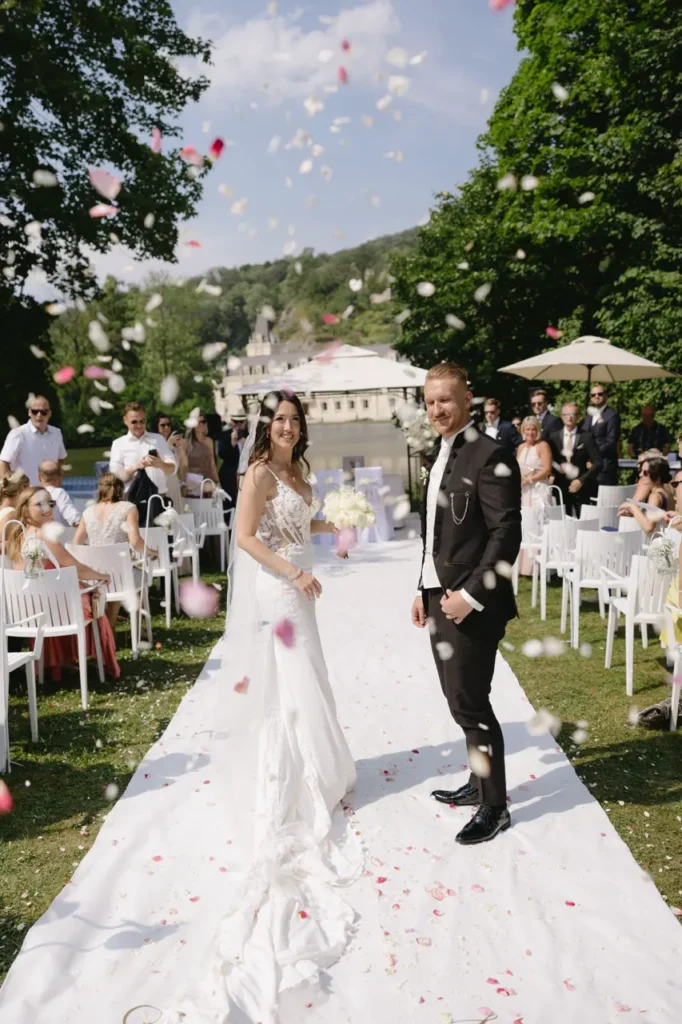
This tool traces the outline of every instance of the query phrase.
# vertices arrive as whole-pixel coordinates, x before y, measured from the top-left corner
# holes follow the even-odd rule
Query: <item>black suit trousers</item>
[[[454,720],[463,729],[468,750],[472,748],[488,752],[490,773],[486,778],[472,775],[469,781],[479,789],[480,803],[498,807],[506,806],[506,777],[504,761],[504,741],[501,728],[490,703],[490,695],[498,644],[504,636],[505,624],[496,620],[492,613],[473,610],[459,626],[445,617],[440,604],[442,589],[429,589],[424,592],[426,614],[435,625],[431,632],[431,644],[442,688]],[[436,646],[444,641],[452,646],[452,656],[443,660]]]

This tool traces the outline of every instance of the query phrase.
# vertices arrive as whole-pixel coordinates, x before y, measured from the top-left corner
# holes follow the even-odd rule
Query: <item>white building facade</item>
[[[263,317],[259,316],[244,355],[239,357],[240,365],[234,372],[228,371],[214,394],[216,410],[225,421],[237,413],[250,412],[257,400],[236,394],[238,390],[251,384],[258,385],[262,379],[276,378],[287,371],[307,363],[322,351],[324,346],[312,344],[303,347],[300,343],[282,343],[273,330],[273,325]],[[390,420],[396,406],[402,398],[402,391],[382,389],[377,391],[350,391],[346,393],[301,395],[307,418],[312,423],[343,423],[357,421],[381,422]],[[397,360],[396,353],[388,346],[368,346],[367,349],[385,358]]]

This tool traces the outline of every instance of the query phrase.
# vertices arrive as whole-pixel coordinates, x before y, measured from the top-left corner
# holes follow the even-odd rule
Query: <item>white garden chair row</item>
[[[9,731],[8,714],[9,692],[9,677],[11,672],[24,666],[26,676],[31,736],[33,743],[39,740],[35,665],[42,652],[43,636],[42,614],[31,617],[6,627],[6,618],[3,607],[0,611],[0,773],[11,770],[9,755]],[[13,652],[8,651],[7,639],[11,637],[20,638],[34,637],[34,646],[32,650]]]

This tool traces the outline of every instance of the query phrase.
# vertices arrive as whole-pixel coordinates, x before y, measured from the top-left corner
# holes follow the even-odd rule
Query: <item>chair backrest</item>
[[[620,516],[618,519],[618,532],[630,532],[641,531],[641,526],[634,517],[626,516]]]
[[[565,521],[553,519],[546,523],[543,533],[543,552],[545,559],[551,562],[565,562],[569,557],[575,546],[575,540],[577,528],[577,521],[569,517]]]
[[[165,530],[161,527],[150,527],[147,529],[143,528],[139,531],[144,541],[146,536],[147,547],[158,551],[158,561],[151,562],[151,569],[158,568],[165,572],[169,569],[171,560],[168,536]]]
[[[602,566],[619,576],[629,576],[632,559],[641,549],[641,538],[633,533],[606,532],[598,530],[578,530],[576,542],[575,563],[580,579],[600,579]]]
[[[323,501],[325,496],[329,491],[340,489],[344,483],[344,474],[342,469],[334,470],[317,470],[315,473],[315,489],[320,500]]]
[[[74,526],[63,526],[62,531],[59,535],[59,542],[63,545],[73,543],[77,528]]]
[[[544,509],[544,517],[547,522],[552,521],[561,521],[564,517],[564,509],[561,505],[551,506],[547,505]]]
[[[580,521],[591,520],[599,520],[601,512],[599,507],[585,504],[583,504],[580,509]]]
[[[355,467],[354,472],[354,480],[356,487],[369,486],[373,485],[380,486],[383,484],[383,467],[379,466],[372,466],[370,467]]]
[[[542,528],[543,510],[530,507],[525,507],[521,509],[522,521],[522,540],[525,542],[530,542],[540,537]]]
[[[186,501],[194,517],[195,524],[198,530],[204,525],[207,535],[216,533],[217,531],[225,529],[224,517],[222,503],[218,503],[214,505],[212,499],[207,498],[203,499],[191,498]]]
[[[663,616],[663,611],[672,576],[672,573],[665,573],[660,571],[654,558],[646,555],[635,555],[632,560],[633,570],[636,574],[636,586],[638,611],[646,614]]]
[[[636,489],[636,485],[618,486],[600,485],[598,489],[597,502],[597,506],[607,508],[618,507],[626,500],[633,497]]]
[[[71,566],[53,570],[47,570],[32,578],[27,578],[22,570],[5,570],[3,574],[5,591],[5,608],[8,625],[41,613],[44,615],[42,622],[45,627],[53,627],[84,624],[84,615],[76,567]]]
[[[135,594],[135,586],[131,554],[128,542],[105,545],[80,545],[70,544],[66,545],[68,551],[81,562],[96,571],[108,574],[111,582],[105,588],[108,593],[114,593]]]

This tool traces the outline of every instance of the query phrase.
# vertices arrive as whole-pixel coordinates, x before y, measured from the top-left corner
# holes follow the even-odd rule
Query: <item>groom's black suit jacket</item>
[[[488,436],[477,432],[475,440],[467,441],[463,432],[456,437],[443,475],[435,519],[433,551],[437,574],[442,588],[454,591],[462,588],[484,607],[484,613],[473,611],[473,615],[491,612],[505,623],[517,614],[511,580],[496,574],[495,567],[500,562],[515,564],[521,545],[521,480],[518,464],[513,453]],[[426,539],[426,510],[428,481],[424,487],[421,512],[422,538]],[[493,578],[496,583],[492,590],[486,586]]]

